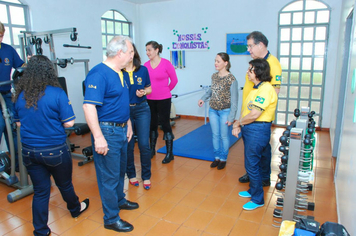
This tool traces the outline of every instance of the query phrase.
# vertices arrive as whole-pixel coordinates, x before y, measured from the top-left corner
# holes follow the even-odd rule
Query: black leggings
[[[172,133],[172,131],[170,123],[171,100],[171,98],[167,98],[169,99],[159,100],[147,100],[150,107],[151,113],[151,118],[150,131],[157,131],[159,123],[162,127],[164,133]]]

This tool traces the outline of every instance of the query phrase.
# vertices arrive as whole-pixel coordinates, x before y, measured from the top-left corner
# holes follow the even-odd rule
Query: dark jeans
[[[132,128],[135,132],[137,136],[138,142],[138,146],[140,151],[141,171],[141,176],[143,180],[149,180],[151,177],[151,155],[149,143],[150,119],[151,115],[150,114],[150,109],[146,101],[142,103],[135,106],[130,106],[130,119],[132,124]],[[127,169],[126,173],[130,179],[136,177],[136,172],[134,162],[134,152],[135,140],[133,137],[128,144],[127,157]]]
[[[257,204],[264,204],[264,194],[262,184],[262,164],[266,164],[271,158],[271,154],[269,151],[269,158],[267,152],[270,140],[271,130],[271,123],[252,123],[242,127],[242,136],[245,150],[244,151],[245,168],[249,176],[250,180],[249,189],[248,191],[251,195],[251,201]]]
[[[119,220],[120,220],[119,211],[119,206],[126,203],[124,188],[124,179],[126,171],[127,159],[127,147],[128,143],[127,138],[127,127],[117,127],[100,124],[100,127],[108,145],[109,150],[106,156],[96,153],[95,150],[95,143],[92,135],[92,140],[93,154],[96,172],[99,191],[101,198],[104,215],[104,224],[112,224]]]
[[[147,100],[151,111],[151,120],[150,131],[157,131],[159,123],[162,127],[162,129],[164,133],[172,133],[172,131],[170,123],[171,100],[171,98],[167,98],[169,99],[159,100]]]
[[[3,115],[2,107],[1,109],[0,124],[0,143],[1,141],[1,136],[4,132],[5,140],[10,154],[11,156],[10,147],[8,133],[6,128],[6,124]],[[10,117],[10,123],[12,123],[13,109],[13,104],[11,100],[12,96],[11,92],[8,93],[4,95],[2,95],[5,101],[7,109],[9,113]],[[17,133],[15,128],[14,130],[12,126],[12,131],[15,153],[15,162],[16,170],[18,167],[18,154],[17,137]]]
[[[67,145],[64,142],[64,144],[52,147],[38,148],[28,146],[23,143],[22,148],[23,162],[27,169],[29,175],[33,184],[34,193],[32,205],[33,223],[35,229],[34,231],[34,235],[46,235],[49,231],[49,227],[47,226],[48,218],[48,213],[50,193],[51,183],[50,177],[52,176],[61,194],[63,199],[67,204],[67,209],[73,214],[79,213],[81,206],[72,184],[72,164],[71,153]]]

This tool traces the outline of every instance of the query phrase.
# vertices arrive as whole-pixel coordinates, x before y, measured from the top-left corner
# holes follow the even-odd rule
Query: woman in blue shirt
[[[66,137],[65,128],[73,126],[75,117],[71,104],[65,92],[60,87],[55,70],[51,61],[46,56],[33,56],[29,61],[23,76],[18,82],[13,100],[15,104],[14,107],[14,115],[17,126],[22,128],[20,132],[22,145],[23,162],[33,183],[34,193],[32,208],[34,231],[34,235],[50,235],[51,231],[47,224],[48,222],[48,212],[51,183],[51,174],[73,218],[77,217],[89,207],[89,198],[80,203],[73,186],[72,181],[72,164],[71,153],[66,143]]]
[[[152,90],[148,71],[146,67],[141,65],[141,60],[139,55],[135,46],[134,47],[134,55],[133,60],[125,67],[124,76],[125,81],[129,87],[130,105],[130,119],[132,123],[132,128],[137,136],[140,153],[141,169],[141,177],[143,181],[143,187],[147,190],[151,188],[151,184],[150,180],[151,176],[151,155],[149,143],[150,120],[151,116],[150,109],[148,105],[146,95],[150,94]],[[128,156],[127,165],[127,174],[131,185],[138,186],[140,185],[136,177],[136,172],[134,162],[134,151],[135,139],[131,139],[128,145],[127,158]]]

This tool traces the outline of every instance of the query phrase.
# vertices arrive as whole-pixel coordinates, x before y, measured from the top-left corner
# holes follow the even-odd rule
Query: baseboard
[[[177,114],[178,117],[186,119],[197,120],[204,120],[205,118],[206,117],[202,117],[187,115],[181,115]],[[209,119],[207,116],[207,121],[209,121]]]
[[[177,117],[186,119],[199,120],[204,120],[205,118],[206,117],[202,117],[187,115],[178,115],[177,113]],[[325,131],[329,132],[330,130],[330,128],[328,128],[316,127],[316,131]],[[272,122],[272,127],[275,127],[286,128],[286,126],[274,124]],[[207,122],[209,122],[209,117],[207,117]]]

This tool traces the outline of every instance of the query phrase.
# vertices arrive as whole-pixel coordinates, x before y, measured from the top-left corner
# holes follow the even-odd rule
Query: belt
[[[122,123],[108,122],[99,122],[100,124],[109,126],[120,127],[124,127],[128,124],[126,123],[128,122]]]
[[[139,103],[134,103],[130,104],[130,106],[134,106],[139,105],[144,102],[148,100],[144,100]]]
[[[253,122],[251,123],[270,123],[272,122],[262,121],[255,121]]]
[[[12,91],[1,91],[0,93],[3,95],[5,95],[11,92]]]

